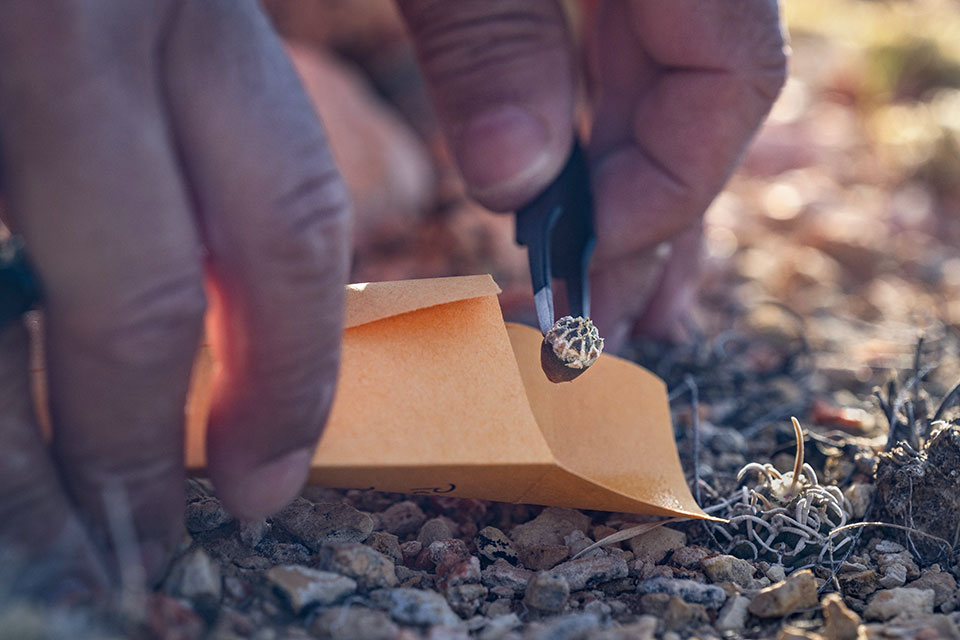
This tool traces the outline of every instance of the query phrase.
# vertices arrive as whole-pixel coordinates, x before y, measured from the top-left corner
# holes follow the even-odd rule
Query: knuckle
[[[259,236],[262,250],[276,259],[300,261],[304,256],[303,251],[309,251],[312,255],[320,248],[330,249],[331,243],[344,244],[348,241],[349,222],[351,209],[349,196],[345,186],[336,168],[331,161],[317,162],[315,156],[313,162],[305,162],[299,166],[317,168],[311,171],[298,172],[279,178],[271,190],[273,195],[264,210],[269,219],[263,220],[262,232]]]
[[[425,68],[435,82],[468,86],[480,77],[499,76],[505,66],[510,66],[512,72],[518,72],[518,63],[526,59],[541,59],[547,55],[565,51],[568,43],[568,32],[562,16],[551,4],[509,1],[492,3],[425,4],[413,15],[409,16]]]
[[[202,275],[198,266],[175,272],[160,273],[124,290],[111,292],[107,299],[76,303],[60,310],[63,324],[71,335],[65,337],[87,347],[108,363],[122,366],[151,367],[177,361],[192,354],[196,347],[201,333],[206,304]]]

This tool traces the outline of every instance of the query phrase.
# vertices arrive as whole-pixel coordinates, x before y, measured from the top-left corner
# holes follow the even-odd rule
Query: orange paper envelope
[[[500,290],[490,276],[460,277],[348,285],[340,377],[330,418],[312,462],[310,481],[327,487],[372,489],[417,494],[442,494],[509,502],[676,516],[706,517],[689,494],[675,447],[664,382],[643,368],[606,354],[588,371],[571,383],[551,384],[540,370],[540,333],[532,328],[504,323],[497,297]],[[204,466],[204,434],[214,365],[207,350],[200,354],[188,405],[186,462],[189,469],[200,474]]]

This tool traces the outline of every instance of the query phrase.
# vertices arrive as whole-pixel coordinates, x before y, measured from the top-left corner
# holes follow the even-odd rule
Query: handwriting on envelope
[[[489,275],[348,285],[340,378],[330,418],[312,462],[310,481],[330,487],[460,496],[501,501],[652,514],[706,517],[694,501],[685,482],[673,438],[664,382],[639,366],[606,354],[586,373],[570,383],[550,383],[540,369],[540,333],[526,326],[504,324],[497,298],[499,289]],[[186,466],[199,474],[204,468],[204,437],[214,363],[205,349],[198,358],[188,405]]]

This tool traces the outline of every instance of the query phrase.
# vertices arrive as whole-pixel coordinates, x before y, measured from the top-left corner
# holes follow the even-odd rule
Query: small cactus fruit
[[[580,375],[598,359],[603,349],[604,341],[599,335],[598,331],[589,318],[566,316],[559,319],[545,335],[541,348],[541,365],[548,379],[555,383],[569,381]]]

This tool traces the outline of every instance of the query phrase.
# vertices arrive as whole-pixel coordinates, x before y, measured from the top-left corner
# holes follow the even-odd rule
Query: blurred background
[[[742,355],[762,371],[765,358],[798,341],[813,360],[814,385],[824,391],[870,389],[892,371],[913,367],[920,336],[922,361],[934,364],[944,379],[956,379],[960,300],[960,7],[954,0],[786,0],[781,4],[792,47],[789,81],[735,176],[707,213],[706,256],[699,304],[689,323],[703,340],[735,330],[758,338]],[[512,244],[512,217],[492,215],[466,199],[441,140],[404,30],[390,0],[267,0],[266,5],[285,38],[326,126],[357,207],[353,281],[491,272],[503,288],[505,314],[522,320],[532,312],[524,252]],[[578,23],[578,4],[567,3],[573,25]],[[641,357],[650,349],[638,342]]]

